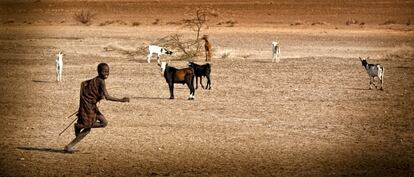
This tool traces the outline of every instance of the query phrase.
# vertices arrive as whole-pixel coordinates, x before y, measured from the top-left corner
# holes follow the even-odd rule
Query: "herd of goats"
[[[211,81],[210,77],[211,69],[211,65],[208,63],[201,65],[197,64],[193,62],[188,62],[189,67],[180,69],[174,68],[176,67],[169,66],[167,62],[160,62],[160,56],[166,54],[170,55],[174,52],[166,48],[154,45],[149,45],[148,48],[147,62],[150,63],[151,58],[153,54],[157,54],[157,58],[158,66],[160,66],[161,72],[169,86],[170,95],[170,99],[174,99],[174,94],[173,92],[175,83],[186,84],[190,90],[189,100],[193,100],[195,95],[195,91],[198,87],[198,78],[200,78],[200,84],[203,89],[211,89]],[[370,57],[364,58],[359,57],[363,67],[364,67],[368,74],[370,79],[369,86],[371,90],[373,85],[378,89],[383,90],[383,85],[384,69],[381,64],[370,64],[366,61]],[[56,81],[59,82],[61,81],[63,66],[63,53],[61,50],[56,56]],[[272,42],[272,62],[280,62],[280,48],[278,42]],[[205,46],[206,62],[211,61],[211,46],[206,37],[202,37],[205,42]],[[205,87],[202,83],[202,77],[207,77],[207,84]],[[381,85],[375,84],[375,78],[379,78],[378,79]],[[196,87],[194,90],[194,78],[196,78]]]

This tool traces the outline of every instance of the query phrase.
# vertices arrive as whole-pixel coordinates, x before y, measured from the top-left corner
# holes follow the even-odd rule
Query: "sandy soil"
[[[414,25],[414,2],[390,0],[378,1],[287,1],[192,1],[188,0],[174,1],[93,2],[65,1],[60,3],[42,0],[41,2],[25,1],[18,3],[1,2],[0,21],[0,125],[0,176],[414,176],[414,113],[414,60]],[[155,60],[148,65],[144,55],[127,55],[118,51],[105,51],[105,47],[114,45],[133,50],[153,42],[162,37],[177,33],[191,38],[195,33],[176,24],[185,17],[184,13],[199,6],[210,7],[219,15],[211,19],[209,28],[201,32],[209,35],[215,51],[212,63],[212,90],[197,89],[195,101],[186,100],[189,92],[186,86],[175,85],[176,100],[169,100],[168,86],[160,75]],[[82,81],[96,76],[96,64],[107,61],[111,68],[111,74],[106,82],[109,93],[116,97],[130,96],[131,103],[102,102],[98,105],[110,123],[105,129],[96,129],[76,146],[77,152],[73,154],[63,153],[63,147],[74,137],[72,127],[62,135],[57,136],[75,117],[65,118],[78,109],[79,87]],[[369,79],[359,60],[360,57],[370,56],[369,63],[381,63],[385,68],[385,91],[368,90]],[[59,49],[65,52],[63,82],[55,83],[54,56]],[[74,20],[73,14],[81,10],[93,11],[96,15],[90,25],[82,25]],[[272,63],[270,42],[277,39],[281,44],[282,57],[280,63]],[[171,61],[171,65],[181,68],[186,66],[186,60],[177,60],[177,54],[161,58]],[[351,19],[358,20],[357,24],[346,25]],[[231,20],[235,25],[218,24]],[[200,57],[197,63],[205,63]]]

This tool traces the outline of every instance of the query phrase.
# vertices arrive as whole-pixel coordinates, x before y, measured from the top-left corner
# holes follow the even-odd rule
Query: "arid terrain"
[[[308,0],[304,1],[294,0],[253,1],[241,0],[176,0],[94,1],[21,0],[0,2],[0,176],[414,176],[414,23],[414,1],[384,0],[340,1]],[[186,38],[194,38],[195,32],[181,24],[183,19],[190,18],[187,14],[198,7],[209,7],[214,13],[200,33],[209,35],[214,51],[212,65],[212,90],[196,89],[195,100],[186,100],[190,90],[184,85],[175,85],[175,99],[170,101],[168,87],[153,56],[151,63],[146,63],[146,53],[134,52],[168,35],[179,34]],[[94,130],[75,147],[77,151],[73,154],[65,153],[62,148],[74,138],[73,125],[59,137],[59,133],[76,117],[67,117],[78,109],[80,82],[97,76],[96,65],[104,61],[110,65],[110,75],[106,83],[110,96],[132,98],[129,103],[101,101],[98,106],[109,121],[108,127]],[[381,63],[385,67],[384,90],[369,89],[369,78],[358,57],[369,57],[368,63]],[[204,58],[180,59],[177,52],[170,56],[161,56],[161,60],[170,62],[172,66],[183,69],[190,60],[200,64],[205,63]],[[55,82],[55,56],[61,49],[64,53],[63,82]],[[271,42],[278,40],[281,47],[281,60],[277,63],[271,62]],[[93,14],[88,24],[79,23],[73,16],[81,11]]]

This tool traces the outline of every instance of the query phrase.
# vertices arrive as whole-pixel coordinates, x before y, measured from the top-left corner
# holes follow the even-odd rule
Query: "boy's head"
[[[97,67],[97,69],[99,77],[103,79],[107,79],[109,75],[109,65],[105,63],[100,63]]]

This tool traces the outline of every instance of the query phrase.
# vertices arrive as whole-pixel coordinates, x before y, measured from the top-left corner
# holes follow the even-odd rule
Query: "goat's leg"
[[[56,65],[56,81],[59,82],[59,68],[58,67],[60,66]]]
[[[195,76],[196,80],[196,88],[194,89],[198,89],[198,76]]]
[[[174,99],[174,95],[173,91],[174,87],[174,83],[170,82],[172,83],[169,83],[170,97],[169,99]]]
[[[381,83],[381,87],[380,90],[383,90],[384,74],[384,70],[382,70],[381,78],[380,79]]]
[[[211,83],[210,76],[206,76],[207,78],[207,82],[206,89],[209,88],[207,89],[211,90]]]
[[[280,60],[280,48],[278,46],[277,51],[277,55],[276,62],[279,62]]]
[[[202,77],[204,76],[200,76],[200,84],[203,89],[205,89],[205,88],[202,82]]]
[[[378,77],[378,81],[376,85],[374,86],[378,89],[383,90],[383,87],[382,89],[383,85],[383,82],[381,77],[379,75]]]
[[[373,79],[374,78],[370,76],[370,78],[369,89],[372,89]]]
[[[59,75],[58,73],[59,77],[59,81],[62,81],[62,69],[63,69],[60,65],[59,70]]]
[[[207,55],[207,51],[205,51],[205,59],[206,57],[205,61],[208,61]]]
[[[380,82],[380,78],[378,76],[377,79],[378,77],[377,81],[375,78],[376,78],[374,75],[373,80],[373,84],[376,89],[380,89],[378,88],[380,87],[378,82]]]
[[[60,73],[59,76],[60,74],[59,80],[63,81],[62,80],[63,66],[63,62],[61,66],[60,64]]]
[[[190,94],[188,100],[193,100],[195,96],[195,91],[193,83],[193,78],[189,77],[187,77],[186,80],[187,82],[186,83],[190,91]]]
[[[372,77],[370,76],[369,89],[372,89],[372,85],[371,87],[372,81]]]
[[[147,62],[150,63],[150,58],[151,60],[152,53],[151,53],[147,55]]]
[[[205,52],[206,56],[206,61],[205,59],[206,62],[210,60],[209,59],[210,52],[208,51]]]

